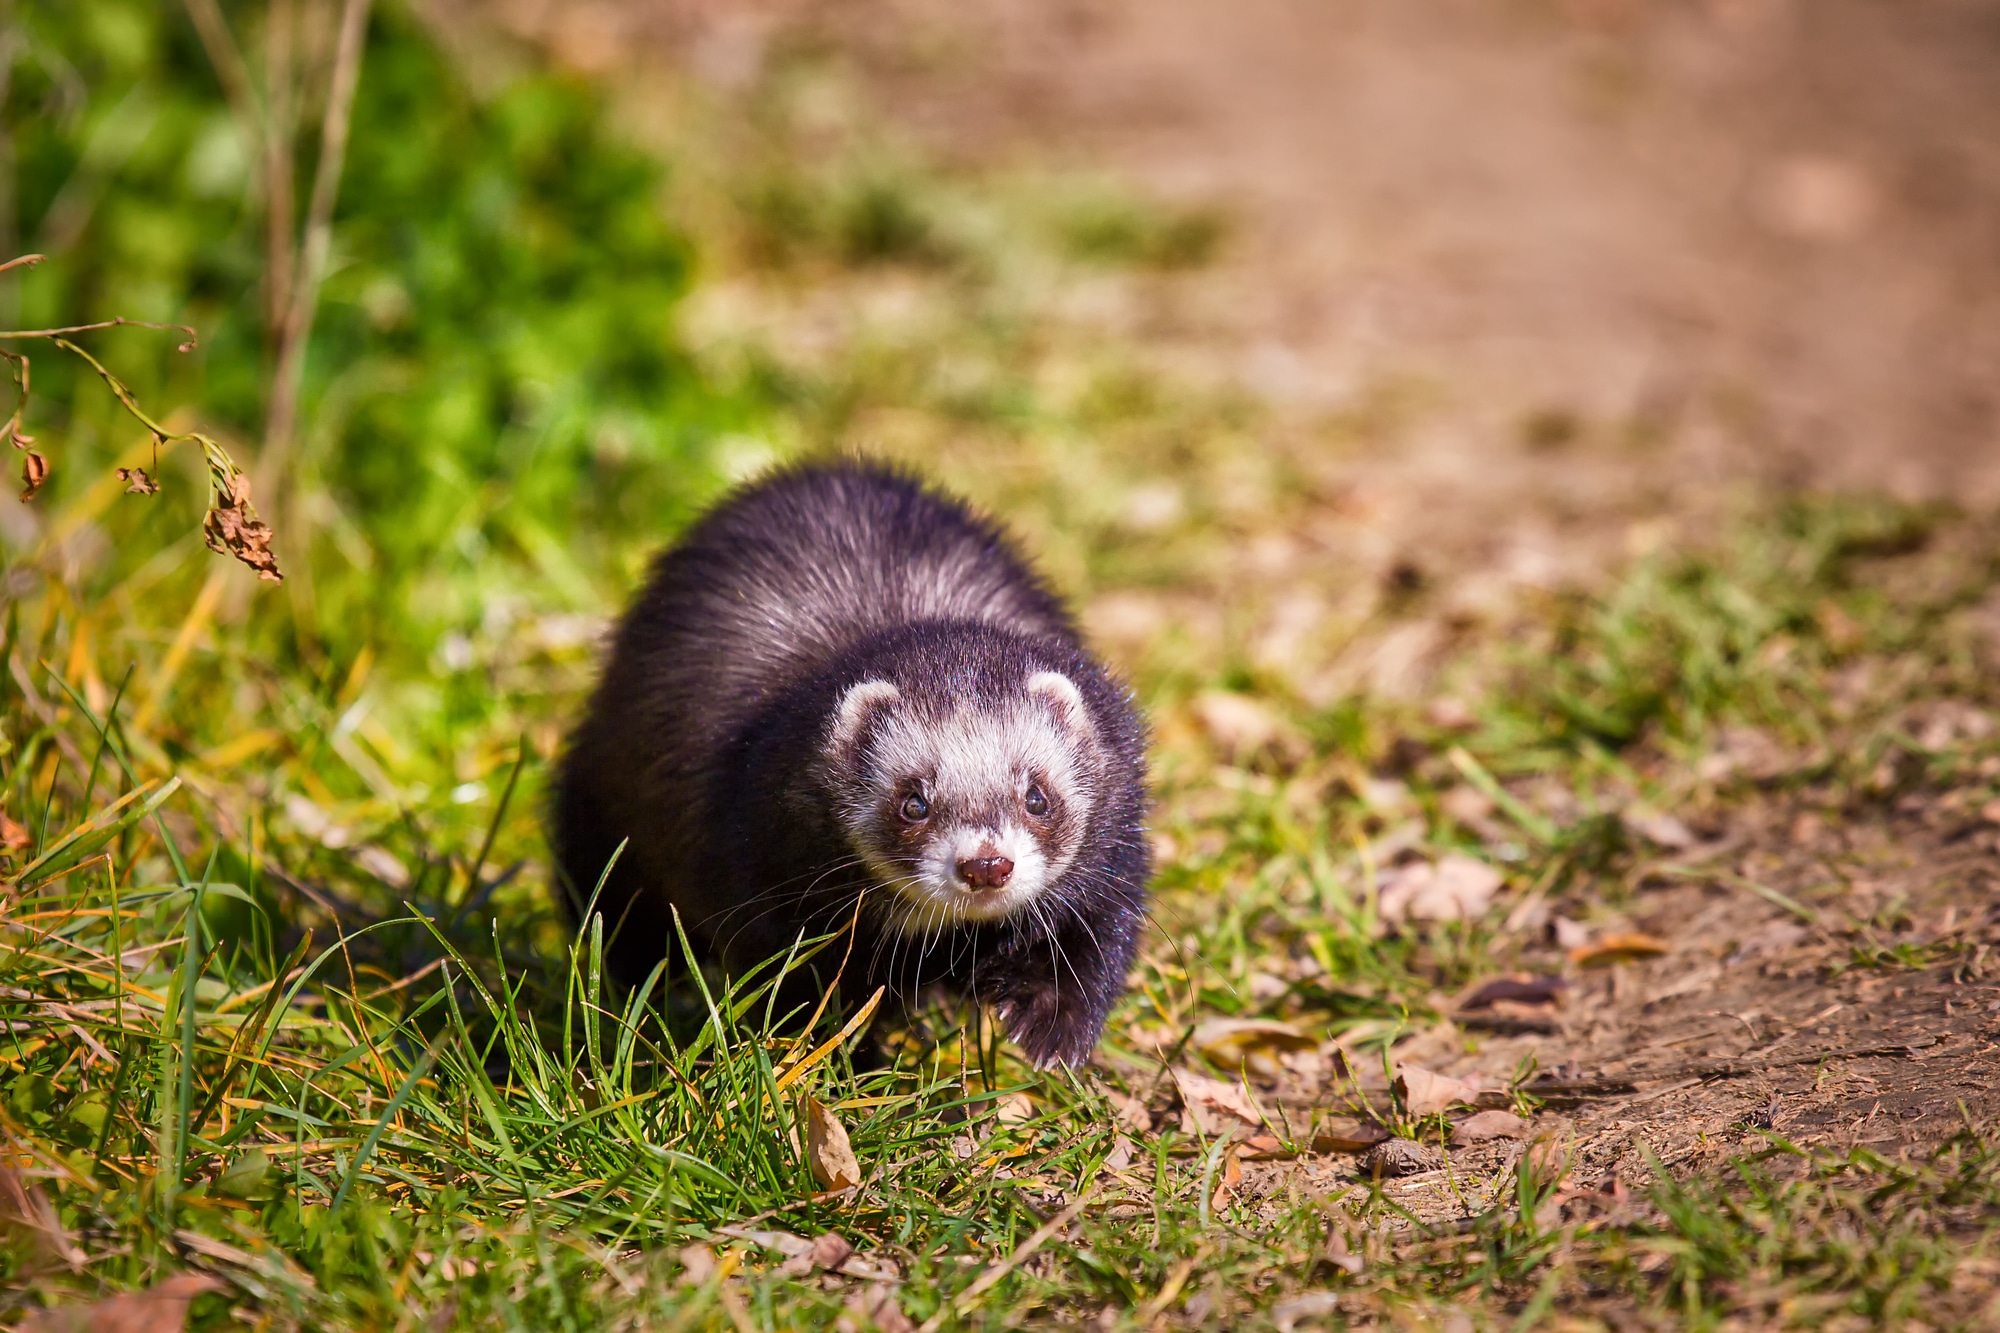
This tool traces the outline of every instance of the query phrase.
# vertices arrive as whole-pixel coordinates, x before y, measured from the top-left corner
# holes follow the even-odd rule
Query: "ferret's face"
[[[1018,696],[943,711],[907,699],[888,681],[866,681],[848,690],[828,735],[827,754],[836,774],[837,812],[855,851],[877,875],[890,922],[905,933],[920,934],[963,923],[996,921],[1037,911],[1036,903],[1076,859],[1094,800],[1089,758],[1095,743],[1089,716],[1074,683],[1059,673],[1039,672],[1027,677]]]

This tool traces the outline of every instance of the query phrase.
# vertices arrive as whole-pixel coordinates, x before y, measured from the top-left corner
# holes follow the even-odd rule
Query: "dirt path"
[[[1493,494],[1581,505],[1745,477],[2000,502],[2000,79],[2000,4],[1986,0],[1709,0],[1664,6],[1605,0],[1499,4],[1475,0],[767,0],[640,0],[563,6],[508,0],[517,27],[552,33],[588,60],[615,51],[682,63],[721,83],[749,81],[768,54],[812,43],[847,57],[904,130],[947,153],[986,163],[1022,158],[1112,169],[1173,197],[1220,202],[1239,225],[1225,263],[1178,295],[1176,319],[1148,333],[1160,354],[1307,412],[1331,410],[1388,385],[1421,383],[1434,404],[1406,458],[1370,460],[1446,502]]]

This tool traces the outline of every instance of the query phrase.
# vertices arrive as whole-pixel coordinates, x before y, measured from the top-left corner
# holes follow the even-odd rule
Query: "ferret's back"
[[[874,630],[922,620],[971,620],[1076,641],[1069,614],[990,521],[885,464],[848,460],[780,469],[714,508],[658,559],[614,646],[603,696],[639,704],[634,740],[663,767],[697,772],[775,690]]]

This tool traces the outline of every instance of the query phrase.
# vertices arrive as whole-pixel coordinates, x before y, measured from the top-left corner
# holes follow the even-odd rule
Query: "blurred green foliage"
[[[674,313],[691,280],[691,247],[663,211],[659,162],[608,132],[599,94],[575,78],[529,70],[489,93],[474,90],[420,22],[398,3],[377,4],[362,70],[330,265],[305,372],[298,490],[277,543],[288,568],[313,575],[300,629],[338,661],[369,642],[428,651],[446,631],[474,627],[495,598],[532,586],[573,605],[594,603],[593,577],[676,522],[720,480],[710,459],[719,440],[755,424],[756,405],[707,387],[675,340]],[[255,458],[272,355],[262,332],[263,226],[253,152],[182,6],[154,0],[33,0],[16,12],[17,51],[3,109],[16,167],[13,237],[51,257],[7,298],[29,326],[122,315],[190,323],[203,335],[198,352],[178,355],[171,336],[124,331],[98,336],[108,358],[148,404],[163,413],[198,403],[199,420]],[[134,438],[98,384],[49,355],[37,359],[35,417],[56,467],[51,508],[103,473]],[[89,573],[108,587],[187,528],[172,495],[163,504],[126,500],[107,518],[117,551]],[[294,154],[301,202],[310,191],[319,117],[309,93]],[[224,10],[254,70],[265,5],[227,4]]]

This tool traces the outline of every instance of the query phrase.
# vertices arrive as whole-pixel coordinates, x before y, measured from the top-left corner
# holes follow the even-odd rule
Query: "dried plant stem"
[[[295,0],[270,0],[266,34],[266,114],[263,137],[266,226],[266,263],[265,286],[267,331],[273,347],[281,345],[292,296],[294,212],[295,58]]]
[[[194,26],[234,115],[253,144],[260,137],[257,101],[249,72],[239,49],[230,32],[217,0],[184,0],[184,6]]]
[[[273,497],[281,495],[282,477],[293,446],[304,357],[330,252],[332,211],[337,198],[364,46],[371,0],[344,0],[335,58],[322,127],[320,148],[299,256],[292,280],[291,299],[282,331],[267,416],[262,464],[264,490]]]

